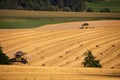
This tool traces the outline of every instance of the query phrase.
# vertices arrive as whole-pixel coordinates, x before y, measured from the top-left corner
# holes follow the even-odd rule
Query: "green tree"
[[[95,0],[86,0],[89,2],[93,2],[97,0]]]
[[[101,12],[111,12],[109,8],[104,8],[99,11]]]
[[[61,10],[68,12],[72,11],[71,10],[69,7],[65,7]]]
[[[59,11],[63,10],[64,7],[68,7],[72,10],[71,11],[81,12],[79,11],[84,11],[85,9],[85,1],[87,0],[0,0],[0,9],[18,9],[33,10],[43,10],[48,11],[52,10]],[[54,7],[51,7],[52,6]]]
[[[93,9],[89,8],[87,8],[86,12],[93,12]]]
[[[102,66],[99,61],[100,60],[95,60],[95,58],[90,50],[89,51],[88,49],[87,54],[83,62],[81,63],[85,66],[83,67],[97,67],[101,68]]]
[[[7,54],[3,53],[2,48],[0,45],[0,64],[9,64],[9,57],[7,56],[5,55]]]

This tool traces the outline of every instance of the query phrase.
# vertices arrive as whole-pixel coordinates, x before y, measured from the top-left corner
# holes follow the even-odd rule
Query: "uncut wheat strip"
[[[5,79],[9,80],[13,79],[11,80],[17,80],[15,79],[20,80],[38,80],[36,79],[41,80],[49,80],[53,79],[58,80],[71,80],[69,79],[76,80],[83,80],[83,79],[87,80],[92,79],[92,80],[96,80],[97,77],[98,79],[99,80],[119,80],[119,78],[117,77],[113,77],[115,76],[111,77],[113,76],[107,77],[110,75],[101,75],[97,74],[96,76],[96,74],[92,75],[87,74],[89,75],[83,75],[71,73],[70,75],[70,73],[66,74],[60,74],[52,73],[54,74],[50,73],[46,74],[48,73],[45,73],[41,74],[43,73],[41,73],[37,75],[31,75],[33,74],[27,75],[25,74],[20,76],[18,73],[17,75],[19,75],[19,76],[15,76],[14,79],[11,75],[10,77],[8,76],[7,78],[3,77],[0,79],[7,80]]]
[[[20,80],[52,80],[50,79],[57,80],[91,80],[89,79],[94,80],[96,80],[97,77],[97,80],[119,80],[119,78],[118,77],[110,76],[109,77],[105,75],[103,76],[99,75],[95,76],[97,75],[90,75],[92,76],[88,75],[82,75],[70,74],[72,75],[68,74],[69,75],[65,74],[62,74],[64,75],[58,74],[59,75],[56,74],[52,75],[50,74],[52,73],[48,74],[33,76],[34,75],[29,76],[25,75],[21,76],[17,76],[13,77],[11,76],[7,78],[5,77],[1,77],[0,79],[3,80],[17,80],[15,79]]]
[[[31,69],[30,72],[31,72],[35,71],[33,72],[42,72],[43,75],[43,73],[46,74],[43,72],[47,72],[46,71],[51,73],[54,72],[52,73],[57,72],[62,72],[63,74],[66,73],[71,73],[71,70],[73,74],[74,73],[78,72],[80,74],[91,74],[91,76],[97,74],[101,73],[99,74],[102,75],[117,75],[115,76],[119,75],[120,71],[116,69],[113,70],[109,69],[96,69],[92,68],[94,69],[90,68],[92,69],[84,68],[58,68],[52,67],[54,68],[48,67],[41,67],[37,66],[39,67],[33,66],[15,66],[17,67],[13,66],[15,67],[11,66],[13,67],[11,70],[10,66],[6,67],[1,67],[0,68],[2,68],[3,71],[4,69],[7,74],[6,70],[10,72],[14,73],[14,71],[16,72],[17,69],[17,71],[18,72],[19,72],[23,73],[23,75],[25,75],[24,72],[25,71],[25,72],[27,72],[26,74],[29,73],[28,71],[26,71],[26,69]],[[20,70],[24,70],[23,72]],[[4,72],[2,71],[0,71],[0,72]],[[16,69],[15,71],[14,69],[15,69]],[[39,71],[40,70],[42,71]],[[32,77],[32,74],[31,75]]]
[[[90,73],[92,74],[88,73],[89,74],[85,73],[79,73],[79,71],[77,72],[68,72],[62,71],[64,72],[57,70],[59,71],[54,71],[56,72],[52,71],[53,72],[48,71],[41,72],[35,71],[37,72],[32,72],[32,70],[29,72],[0,72],[0,76],[9,76],[7,77],[12,76],[16,74],[16,76],[22,76],[20,77],[25,76],[36,76],[40,75],[43,76],[41,75],[45,76],[43,75],[45,74],[48,75],[48,74],[51,75],[51,76],[56,74],[56,76],[59,75],[65,75],[63,74],[68,75],[75,75],[79,76],[77,75],[82,76],[80,75],[84,76],[83,75],[89,76],[88,75],[90,76],[95,75],[104,76],[102,75],[107,76],[112,76],[110,77],[115,76],[115,74],[111,74],[107,73],[108,74],[100,73]],[[44,74],[41,74],[43,73],[44,73]],[[117,75],[119,75],[118,73]]]
[[[71,76],[73,78],[78,76],[78,77],[82,76],[86,77],[84,76],[89,76],[89,80],[90,78],[90,76],[94,76],[95,77],[94,75],[99,76],[97,75],[102,76],[102,75],[106,76],[104,75],[109,76],[107,75],[111,76],[115,74],[109,74],[110,71],[108,69],[107,72],[105,69],[104,71],[106,71],[104,74],[104,72],[101,73],[101,71],[102,71],[104,70],[96,70],[98,69],[92,70],[88,69],[82,70],[84,69],[76,69],[77,71],[81,71],[77,73],[77,74],[73,72],[71,72],[71,71],[75,70],[73,69],[69,69],[68,67],[67,71],[70,71],[70,72],[65,73],[63,72],[66,72],[66,69],[65,68],[61,68],[56,71],[55,71],[55,74],[54,72],[50,72],[49,74],[49,70],[54,69],[56,68],[52,68],[45,70],[47,69],[43,68],[45,69],[44,72],[40,73],[41,72],[37,72],[33,73],[31,69],[31,72],[30,73],[26,72],[26,73],[21,72],[23,73],[17,73],[17,74],[15,73],[17,72],[14,73],[13,71],[11,75],[11,73],[9,74],[10,73],[6,74],[5,75],[9,77],[9,75],[12,76],[13,75],[16,74],[17,75],[15,77],[19,77],[17,76],[21,77],[20,76],[22,77],[26,76],[27,78],[33,76],[40,76],[45,77],[45,75],[52,76],[56,76],[60,77],[60,76],[64,78],[66,78],[63,76],[69,77],[67,76]],[[115,70],[111,72],[113,73],[117,72],[115,71]],[[21,69],[22,68],[18,69],[21,70]],[[56,72],[60,72],[58,73],[56,73]],[[93,74],[90,73],[91,71],[92,73]],[[115,78],[114,76],[113,80]],[[47,70],[47,74],[46,72]],[[103,77],[102,78],[103,80]]]
[[[7,72],[5,73],[10,72],[33,72],[31,71],[36,72],[36,71],[39,72],[44,72],[49,71],[50,72],[54,72],[63,71],[61,72],[65,71],[63,72],[68,73],[72,71],[73,73],[77,73],[78,72],[83,74],[87,74],[91,72],[91,74],[96,74],[94,73],[98,74],[96,73],[100,74],[98,73],[105,74],[103,73],[108,74],[114,74],[112,75],[117,74],[119,74],[120,72],[120,70],[118,69],[106,69],[92,68],[70,68],[66,67],[68,68],[63,67],[65,68],[53,67],[47,67],[33,66],[17,66],[13,65],[15,66],[0,66],[0,72]]]
[[[23,11],[15,10],[2,10],[0,11],[1,13],[0,12],[1,16],[11,16],[26,17],[32,17],[30,16],[39,17],[63,17],[61,18],[66,17],[71,17],[69,18],[74,17],[98,17],[99,14],[99,17],[113,17],[111,16],[118,17],[119,15],[119,13],[98,13],[100,12],[91,13],[77,12],[79,13],[73,12],[56,12],[52,11],[54,12],[44,11],[33,11],[21,10]],[[9,14],[4,14],[7,13]]]

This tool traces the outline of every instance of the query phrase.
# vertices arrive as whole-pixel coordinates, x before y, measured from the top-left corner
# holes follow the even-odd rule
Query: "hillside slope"
[[[81,25],[83,22],[68,23],[51,25],[47,25],[43,27],[32,29],[7,29],[0,29],[0,42],[3,48],[4,53],[6,53],[10,58],[14,57],[15,52],[20,51],[18,50],[23,51],[28,53],[26,56],[29,62],[28,66],[29,65],[45,66],[54,67],[82,67],[82,65],[81,64],[85,56],[84,53],[85,52],[88,50],[92,50],[93,54],[96,58],[97,59],[99,59],[101,64],[102,64],[103,68],[114,68],[119,69],[120,67],[120,59],[119,61],[120,55],[120,32],[119,34],[120,28],[120,22],[119,20],[113,21],[109,20],[107,21],[91,21],[87,23],[91,24],[89,25],[96,28],[83,29],[79,29]]]

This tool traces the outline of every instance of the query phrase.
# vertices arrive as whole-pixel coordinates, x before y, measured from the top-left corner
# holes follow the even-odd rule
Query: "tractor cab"
[[[22,60],[22,58],[24,58],[25,53],[21,51],[19,51],[15,53],[15,58],[17,62],[18,60],[18,62]]]
[[[14,58],[10,59],[11,64],[12,63],[16,62],[20,62],[26,64],[28,63],[27,58],[26,60],[25,55],[28,54],[21,51],[17,51],[14,56]]]
[[[87,29],[89,25],[88,23],[84,23],[81,25],[81,29]]]

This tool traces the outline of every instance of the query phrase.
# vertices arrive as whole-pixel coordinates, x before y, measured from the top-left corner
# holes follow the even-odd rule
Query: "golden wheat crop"
[[[4,52],[10,57],[14,57],[15,52],[16,52],[20,50],[21,51],[29,53],[26,56],[29,61],[29,65],[33,65],[58,67],[82,67],[82,65],[81,64],[84,58],[85,57],[84,52],[88,50],[92,50],[93,53],[96,58],[99,59],[101,64],[102,64],[103,68],[120,68],[120,60],[119,62],[120,54],[120,35],[119,31],[120,31],[119,25],[119,21],[113,21],[113,22],[110,26],[106,25],[105,26],[105,21],[96,21],[95,23],[100,23],[99,26],[96,24],[96,27],[92,29],[79,29],[79,27],[81,23],[78,22],[74,23],[69,23],[57,25],[57,24],[43,27],[34,29],[18,30],[17,29],[13,30],[2,30],[1,28],[0,42],[3,47]],[[109,22],[109,25],[111,21],[106,21],[107,25]],[[92,25],[93,23],[94,22],[90,22]],[[117,23],[113,25],[112,26],[113,23]],[[99,27],[101,26],[103,26],[104,27]],[[113,26],[116,25],[116,27]]]
[[[97,80],[119,80],[120,76],[120,46],[120,21],[118,20],[108,20],[106,21],[92,21],[88,22],[93,28],[84,29],[80,29],[80,27],[83,22],[64,23],[62,24],[47,25],[39,28],[31,29],[0,29],[0,43],[3,48],[4,53],[5,53],[11,58],[13,58],[15,53],[16,52],[20,50],[21,51],[29,53],[26,56],[29,62],[28,64],[24,65],[19,64],[19,66],[14,65],[10,66],[0,66],[0,80]],[[81,68],[82,66],[81,64],[85,56],[84,53],[88,50],[92,50],[93,54],[96,58],[97,59],[99,59],[103,67],[102,69],[88,68]]]

